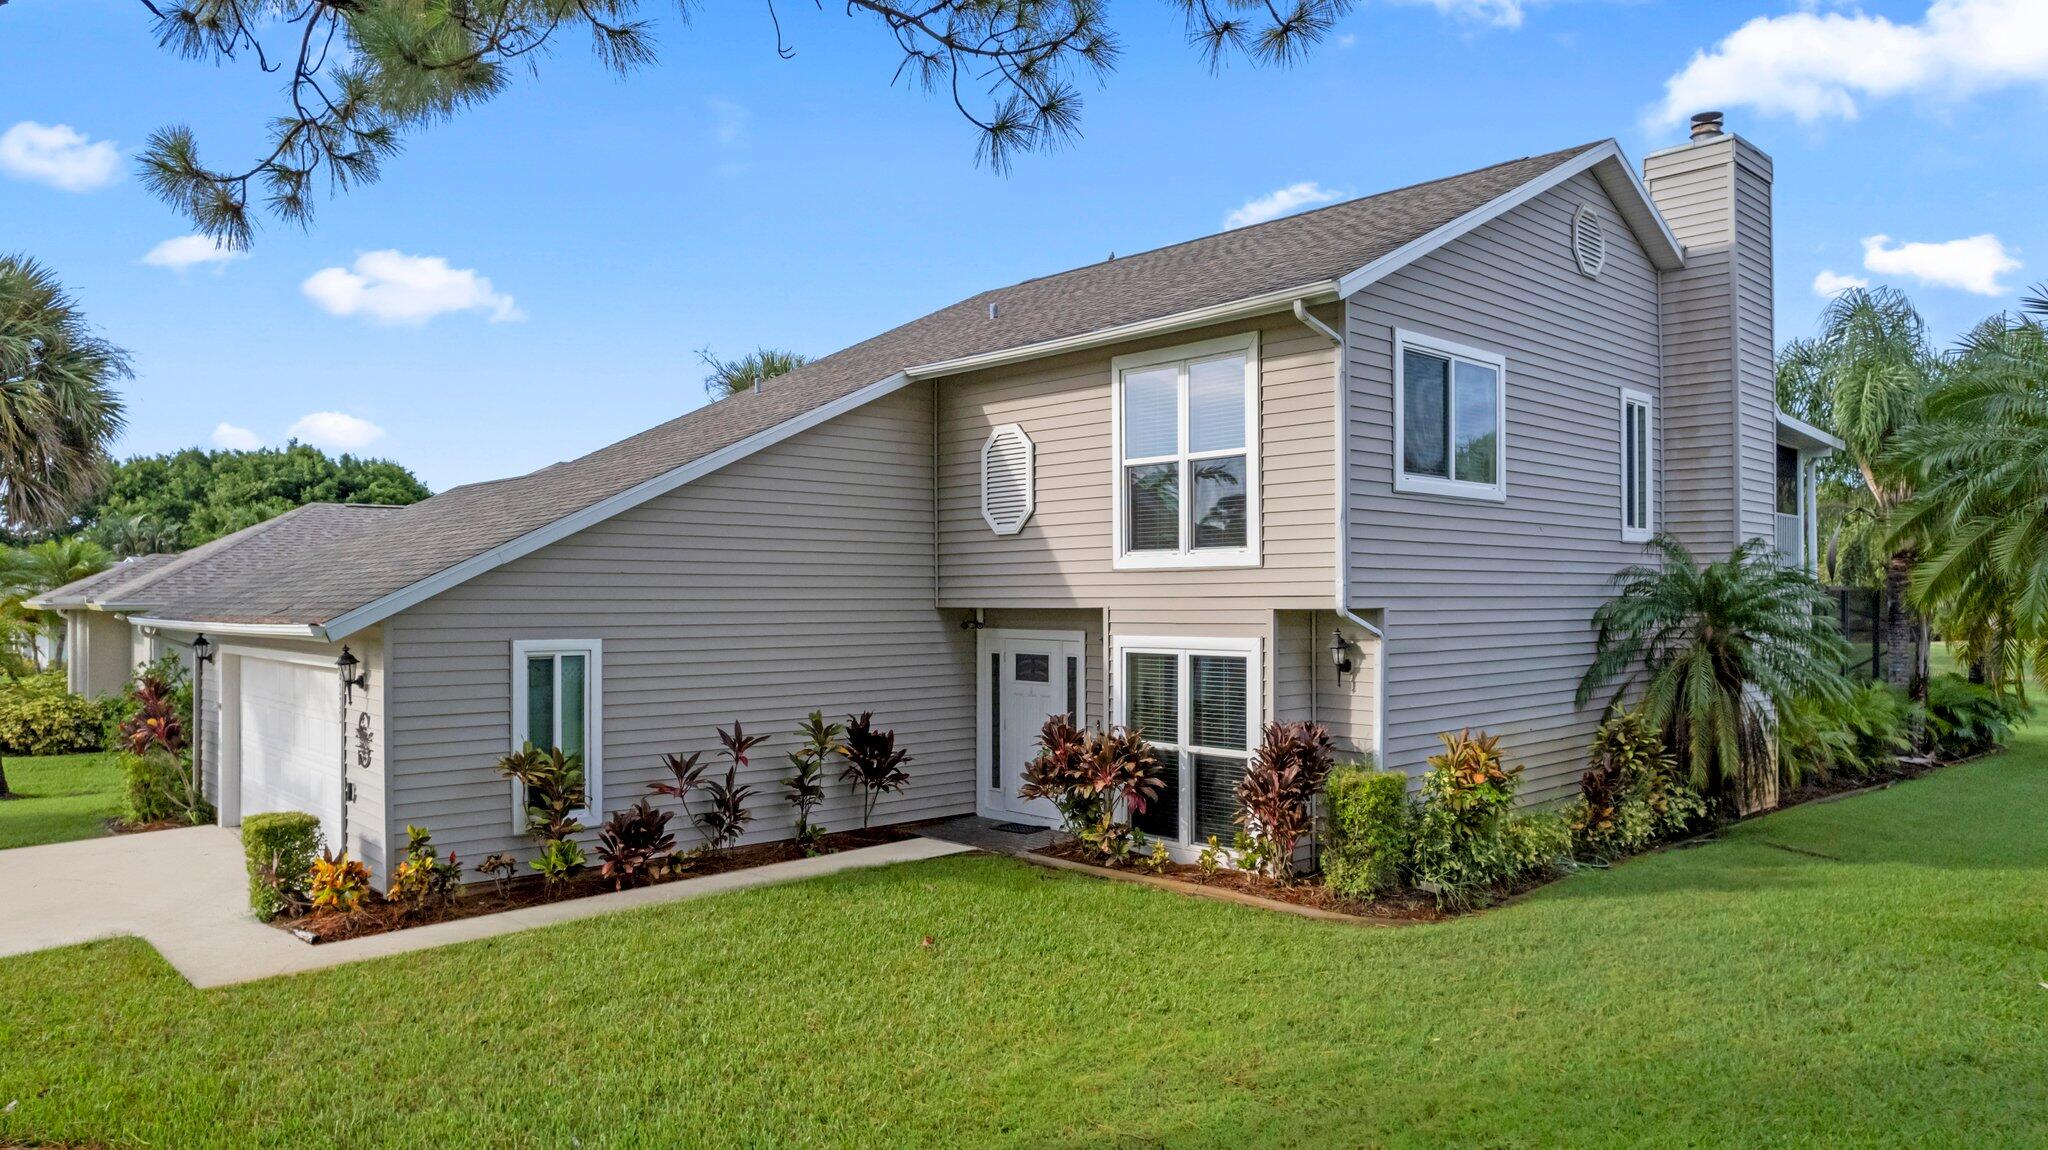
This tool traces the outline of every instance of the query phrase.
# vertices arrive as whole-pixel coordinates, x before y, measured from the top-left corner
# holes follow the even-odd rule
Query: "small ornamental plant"
[[[673,813],[654,809],[644,798],[632,807],[614,813],[599,830],[596,850],[601,876],[617,890],[651,881],[657,874],[670,868],[676,840],[667,828]]]
[[[1049,716],[1040,729],[1037,754],[1024,770],[1021,798],[1049,800],[1061,813],[1065,830],[1101,861],[1115,864],[1130,861],[1137,844],[1131,820],[1143,814],[1163,790],[1163,770],[1153,749],[1135,727],[1083,732],[1062,714]]]
[[[473,870],[476,874],[489,878],[492,882],[496,893],[501,897],[506,893],[512,878],[518,873],[518,863],[510,853],[496,852],[485,857]]]
[[[872,713],[864,712],[856,716],[848,716],[842,753],[847,765],[839,778],[852,784],[862,800],[862,827],[869,827],[877,803],[884,794],[899,792],[908,786],[910,776],[901,768],[913,759],[910,755],[896,746],[896,734],[891,730],[874,730]]]
[[[416,912],[452,900],[460,889],[461,867],[458,857],[452,851],[445,860],[440,857],[426,828],[407,825],[407,855],[394,867],[387,898]]]
[[[524,787],[528,834],[540,842],[541,850],[531,864],[550,888],[559,887],[584,869],[585,855],[573,837],[586,829],[576,816],[588,803],[581,757],[555,748],[542,751],[529,742],[522,749],[500,760],[496,768],[502,776],[518,780]]]
[[[708,809],[697,817],[709,845],[714,850],[735,846],[753,817],[746,804],[755,792],[753,786],[738,781],[738,771],[749,765],[749,750],[767,740],[765,735],[747,736],[737,719],[729,732],[720,728],[717,733],[729,764],[724,780],[713,779],[701,785],[708,802]]]
[[[314,861],[310,885],[310,901],[313,909],[353,913],[364,908],[367,899],[372,893],[370,871],[364,863],[349,858],[346,852],[323,851],[321,857]]]
[[[1334,762],[1333,746],[1326,726],[1311,721],[1266,724],[1260,745],[1236,791],[1239,807],[1237,820],[1251,838],[1264,841],[1267,873],[1283,882],[1293,880],[1295,847],[1313,823],[1312,805]]]
[[[819,842],[824,832],[811,816],[825,796],[824,775],[826,764],[832,756],[843,754],[844,726],[827,722],[820,711],[812,711],[796,731],[799,741],[797,748],[787,754],[793,772],[782,780],[787,800],[796,812],[793,840],[806,856],[819,853]]]

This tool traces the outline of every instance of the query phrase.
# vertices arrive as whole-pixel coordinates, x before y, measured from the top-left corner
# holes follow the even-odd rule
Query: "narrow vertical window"
[[[1623,539],[1630,541],[1647,541],[1654,532],[1653,400],[1647,394],[1625,390],[1622,394],[1621,458],[1622,470],[1621,496]]]
[[[988,739],[990,772],[988,785],[993,789],[1001,789],[1001,767],[1002,726],[1001,717],[1002,681],[1002,657],[1000,652],[992,652],[990,656],[989,681],[989,709],[990,723]]]
[[[514,749],[529,743],[541,751],[556,749],[581,759],[586,797],[585,822],[593,822],[602,811],[603,772],[601,640],[548,640],[517,640],[512,643],[513,725],[510,741]],[[526,819],[524,792],[514,783],[514,825],[523,829]]]
[[[1065,659],[1066,669],[1066,703],[1068,722],[1075,724],[1079,723],[1078,691],[1080,674],[1077,657],[1069,656]]]

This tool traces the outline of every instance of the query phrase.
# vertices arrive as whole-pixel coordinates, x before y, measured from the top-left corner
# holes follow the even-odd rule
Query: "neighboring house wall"
[[[1665,468],[1670,532],[1704,561],[1723,557],[1739,541],[1773,536],[1775,492],[1775,393],[1772,294],[1771,160],[1747,141],[1724,135],[1653,154],[1645,162],[1646,183],[1675,235],[1687,248],[1687,267],[1666,276],[1662,287],[1665,360]]]
[[[95,610],[73,610],[64,612],[66,627],[67,686],[72,692],[96,699],[116,695],[125,690],[134,665],[134,651],[131,625],[118,616]]]
[[[1349,301],[1346,317],[1350,383],[1350,598],[1355,609],[1384,609],[1386,765],[1415,774],[1438,746],[1437,733],[1474,725],[1500,735],[1509,760],[1527,764],[1523,795],[1534,800],[1562,795],[1574,788],[1600,705],[1576,708],[1573,693],[1593,654],[1592,613],[1609,596],[1615,571],[1645,557],[1641,545],[1623,541],[1620,520],[1620,394],[1624,387],[1656,396],[1659,390],[1658,276],[1595,180],[1582,174],[1367,289]],[[1507,497],[1505,503],[1394,491],[1393,348],[1396,327],[1494,352],[1506,358]],[[1570,245],[1573,213],[1588,204],[1602,217],[1609,255],[1597,278],[1579,272]]]
[[[511,746],[511,644],[514,639],[602,639],[603,806],[616,811],[646,795],[645,784],[668,778],[663,753],[700,751],[722,774],[716,728],[740,720],[749,732],[768,734],[742,778],[757,787],[748,842],[787,838],[793,819],[779,787],[798,720],[815,707],[834,720],[868,709],[913,757],[910,788],[877,808],[878,823],[971,812],[974,808],[974,638],[958,612],[942,612],[934,603],[932,388],[915,384],[451,589],[389,621],[393,827],[426,825],[441,846],[475,858],[497,850],[530,851],[530,841],[513,830],[511,787],[493,768]],[[829,830],[858,825],[858,804],[833,768],[820,818]],[[696,843],[697,830],[677,823],[679,843]]]

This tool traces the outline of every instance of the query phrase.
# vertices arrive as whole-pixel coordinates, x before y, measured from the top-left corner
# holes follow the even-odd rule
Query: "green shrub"
[[[1839,700],[1805,696],[1794,699],[1777,717],[1781,776],[1786,784],[1796,786],[1809,780],[1826,781],[1843,776],[1864,778],[1893,768],[1899,755],[1911,748],[1908,733],[1917,712],[1903,693],[1882,683],[1870,682],[1855,688]]]
[[[2017,698],[1971,682],[1959,675],[1944,673],[1930,679],[1926,708],[1927,730],[1934,740],[1936,753],[1943,758],[1958,758],[1983,752],[2002,742],[2017,723],[2024,721],[2026,710]]]
[[[1407,794],[1408,778],[1403,772],[1375,770],[1370,763],[1344,764],[1332,771],[1325,782],[1325,820],[1321,863],[1326,886],[1340,893],[1368,898],[1398,887],[1412,847],[1414,811]]]
[[[124,821],[137,824],[177,821],[197,825],[210,821],[215,814],[211,805],[192,792],[189,755],[172,755],[160,749],[143,754],[123,753],[120,758],[124,776]]]
[[[1497,885],[1553,867],[1565,853],[1569,835],[1559,839],[1563,824],[1546,815],[1511,816],[1510,812],[1522,767],[1503,767],[1497,737],[1469,731],[1441,735],[1446,751],[1430,757],[1412,855],[1412,872],[1415,879],[1433,891],[1440,905],[1462,907],[1481,901]]]
[[[255,814],[244,817],[240,830],[247,865],[251,906],[260,920],[268,921],[282,913],[295,913],[308,904],[313,864],[320,856],[324,845],[319,817],[308,813],[290,811]]]
[[[68,691],[64,671],[53,670],[0,683],[0,753],[23,755],[51,755],[96,750],[104,745],[104,711],[101,705]]]
[[[1581,776],[1581,795],[1562,812],[1574,857],[1602,863],[1640,850],[1660,838],[1681,832],[1706,812],[1706,802],[1678,773],[1675,756],[1669,753],[1660,732],[1642,710],[1626,711],[1616,708],[1603,720],[1592,741],[1589,769]]]

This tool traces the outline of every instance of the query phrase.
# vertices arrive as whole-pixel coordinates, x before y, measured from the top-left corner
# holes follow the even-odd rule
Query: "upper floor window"
[[[1505,500],[1505,360],[1497,355],[1405,331],[1395,332],[1395,486],[1396,490],[1497,500]]]
[[[1117,454],[1116,566],[1133,567],[1256,565],[1258,561],[1257,336],[1250,334],[1114,359],[1112,367]]]
[[[1624,389],[1621,400],[1622,422],[1621,434],[1622,480],[1622,532],[1624,540],[1639,542],[1650,539],[1654,531],[1654,469],[1652,457],[1654,419],[1653,400],[1648,394]]]

